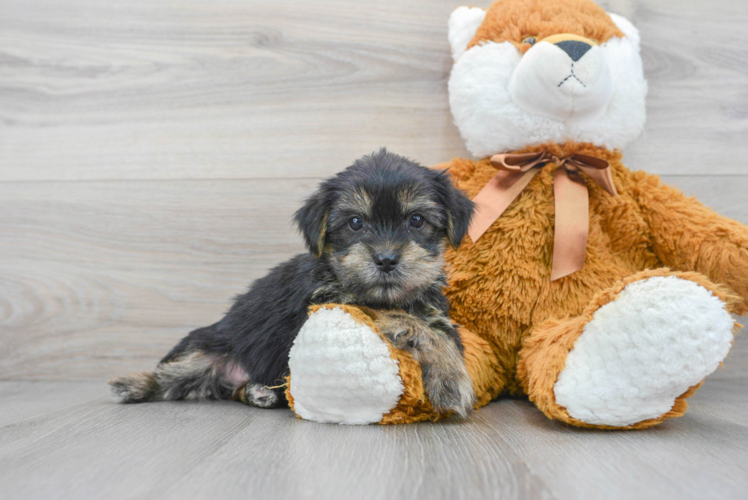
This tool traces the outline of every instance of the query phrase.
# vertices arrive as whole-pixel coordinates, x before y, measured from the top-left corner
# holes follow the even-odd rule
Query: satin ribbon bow
[[[567,156],[559,157],[547,151],[534,153],[511,154],[499,154],[491,157],[491,164],[499,171],[478,194],[474,199],[477,211],[468,231],[473,242],[477,241],[546,164],[553,164],[559,166],[554,174],[555,228],[551,281],[567,276],[581,269],[584,265],[589,227],[589,198],[585,180],[581,173],[586,174],[612,196],[617,195],[609,164],[606,160],[597,157],[575,153]]]

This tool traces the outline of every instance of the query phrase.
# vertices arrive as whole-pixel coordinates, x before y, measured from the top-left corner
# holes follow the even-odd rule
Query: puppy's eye
[[[423,227],[425,223],[425,219],[420,215],[418,214],[414,214],[411,218],[409,222],[410,226],[416,229],[419,229]]]
[[[357,231],[361,230],[363,228],[364,224],[361,218],[357,217],[354,217],[349,220],[349,226],[352,230]]]
[[[537,40],[536,41],[536,37],[530,36],[526,37],[522,40],[523,45],[525,43],[532,45],[531,46],[535,44]]]

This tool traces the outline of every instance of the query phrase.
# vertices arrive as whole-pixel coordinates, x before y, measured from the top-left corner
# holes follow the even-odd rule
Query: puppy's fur
[[[440,411],[452,411],[464,416],[472,407],[474,399],[472,384],[464,364],[460,339],[448,316],[449,306],[444,294],[443,253],[447,241],[456,247],[467,231],[474,205],[452,185],[445,172],[431,170],[382,149],[377,153],[359,159],[352,166],[321,184],[294,217],[310,251],[274,268],[267,276],[256,281],[245,294],[239,296],[223,320],[192,332],[164,357],[154,372],[131,375],[109,381],[116,399],[124,403],[184,399],[238,399],[255,406],[272,407],[286,403],[282,385],[289,372],[288,358],[291,345],[307,317],[307,309],[311,304],[336,303],[357,305],[371,309],[377,325],[396,347],[410,352],[421,363],[425,387],[433,406]]]

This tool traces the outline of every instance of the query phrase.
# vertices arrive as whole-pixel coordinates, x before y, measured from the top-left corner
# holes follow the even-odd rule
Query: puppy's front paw
[[[464,364],[460,362],[439,362],[423,365],[422,369],[424,385],[430,401],[435,409],[441,413],[454,412],[464,419],[473,409],[476,399],[471,379]]]
[[[425,329],[424,325],[417,319],[406,314],[396,314],[392,313],[377,320],[376,326],[395,348],[411,352],[416,358],[418,353],[424,346],[422,345],[428,341],[428,333]]]
[[[448,413],[453,412],[464,418],[472,411],[476,398],[471,379],[458,346],[444,331],[431,328],[423,321],[409,314],[396,311],[390,311],[379,316],[376,320],[376,325],[395,348],[409,352],[421,365],[424,388],[433,407],[438,413]]]

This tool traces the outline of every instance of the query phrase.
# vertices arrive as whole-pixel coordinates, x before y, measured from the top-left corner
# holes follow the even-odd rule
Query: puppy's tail
[[[145,372],[141,372],[122,377],[112,378],[107,382],[110,387],[111,394],[117,403],[137,403],[161,400],[160,396],[161,392],[154,373]]]
[[[117,402],[124,403],[137,403],[159,401],[189,399],[230,399],[237,386],[224,377],[223,363],[201,352],[193,352],[183,357],[159,364],[154,372],[143,372],[112,379],[108,381],[112,395]]]

